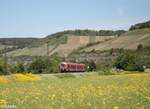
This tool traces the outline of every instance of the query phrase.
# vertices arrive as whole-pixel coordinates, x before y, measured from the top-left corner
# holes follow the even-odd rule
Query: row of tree
[[[140,23],[136,24],[131,26],[129,30],[131,31],[132,30],[141,29],[146,28],[150,28],[150,21],[146,21],[148,22]]]
[[[5,74],[16,73],[30,73],[28,72],[35,73],[50,73],[55,72],[53,73],[59,72],[59,68],[58,66],[61,61],[60,58],[55,57],[51,59],[49,58],[38,58],[34,60],[30,63],[28,65],[24,65],[24,63],[19,63],[15,65],[11,65],[7,64],[7,71],[6,73],[6,68],[4,67],[6,67],[4,63],[4,60],[0,60],[0,74],[4,74],[5,76]]]
[[[48,37],[59,36],[57,37],[62,36],[65,34],[69,34],[83,36],[110,36],[115,35],[119,36],[127,31],[123,30],[119,30],[115,31],[111,30],[97,30],[99,31],[93,30],[87,30],[89,29],[82,30],[78,29],[76,30],[68,30],[56,33],[48,36]]]
[[[0,62],[0,74],[3,75],[14,73],[32,73],[36,74],[45,73],[56,73],[60,72],[59,65],[61,61],[62,63],[62,60],[61,59],[57,57],[53,57],[52,59],[48,58],[38,58],[34,60],[29,64],[27,65],[22,64],[24,63],[19,63],[13,66],[14,65],[8,65],[7,68],[7,73],[4,65],[4,61],[2,60],[0,60],[1,64]],[[96,69],[96,64],[95,62],[91,60],[92,61],[88,61],[84,60],[86,61],[80,62],[86,64],[87,68],[86,71],[95,71]]]

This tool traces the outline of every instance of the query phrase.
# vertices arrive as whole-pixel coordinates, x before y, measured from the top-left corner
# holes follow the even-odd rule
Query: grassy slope
[[[107,50],[111,48],[119,48],[132,49],[136,49],[138,44],[143,44],[145,46],[150,46],[150,29],[142,29],[138,30],[130,31],[124,34],[119,37],[105,42],[83,49],[85,51],[91,51],[92,49],[101,50]]]
[[[9,52],[8,53],[9,56],[19,56],[23,55],[34,56],[43,56],[47,54],[47,44],[46,44],[48,41],[49,49],[50,52],[54,50],[53,49],[60,45],[61,44],[65,44],[67,41],[67,37],[68,36],[64,35],[61,37],[48,37],[41,39],[40,40],[35,42],[30,45],[33,47],[28,48],[30,47],[26,47],[22,49],[19,49]]]
[[[22,39],[18,39],[16,40],[19,46],[23,43],[26,44],[26,42],[29,43],[28,46],[21,49],[16,49],[8,53],[9,56],[19,56],[23,55],[36,56],[42,56],[46,54],[46,42],[49,42],[50,54],[51,55],[54,53],[58,52],[61,55],[66,56],[74,50],[86,45],[86,44],[94,42],[94,41],[103,40],[107,37],[105,35],[102,39],[91,36],[93,37],[87,36],[75,36],[67,34],[60,35],[58,34],[41,39],[26,39],[24,42]],[[105,41],[102,43],[95,44],[91,46],[86,47],[85,46],[83,50],[86,51],[91,51],[92,49],[101,50],[106,50],[112,48],[123,48],[132,49],[136,49],[137,45],[140,44],[146,45],[150,45],[150,29],[140,29],[142,30],[138,30],[130,31],[124,34],[117,38],[107,41]],[[17,43],[11,39],[10,38],[10,42],[8,39],[8,42],[13,44],[14,42]],[[3,49],[3,45],[0,45],[0,49]],[[25,44],[24,46],[26,46]],[[91,38],[88,38],[89,37]],[[31,43],[32,42],[34,43]]]
[[[0,43],[0,50],[3,50],[5,47],[2,43],[1,45]],[[8,48],[12,48],[14,46],[11,46],[7,45],[6,47]]]
[[[9,76],[8,79],[11,80],[10,83],[4,83],[0,82],[0,99],[1,103],[0,105],[5,104],[10,105],[14,105],[17,107],[14,109],[20,109],[24,108],[29,109],[81,109],[91,109],[95,108],[96,109],[100,108],[105,109],[149,109],[150,107],[150,74],[148,73],[142,74],[127,74],[119,75],[105,76],[101,76],[94,74],[87,75],[74,77],[75,76],[63,76],[63,78],[56,77],[52,76],[43,76],[41,81],[26,81],[29,80],[24,77],[22,77],[23,81],[18,81]]]
[[[38,42],[33,44],[34,46],[35,44],[35,47],[29,48],[27,47],[22,49],[18,49],[14,51],[8,53],[9,56],[19,56],[23,55],[36,56],[42,56],[46,55],[47,51],[46,41],[47,42],[49,43],[50,55],[51,55],[57,52],[60,56],[66,56],[72,52],[74,50],[89,43],[92,43],[98,41],[103,41],[107,39],[113,38],[115,36],[78,36],[66,34],[62,35],[64,36],[53,36],[45,38]]]
[[[8,56],[22,56],[20,55],[24,56],[22,55],[35,56],[43,56],[47,54],[47,50],[46,52],[47,48],[47,45],[45,44],[43,45],[38,47],[28,48],[27,47],[22,49],[18,49],[8,53],[7,52]],[[51,49],[55,46],[50,46],[50,50]]]

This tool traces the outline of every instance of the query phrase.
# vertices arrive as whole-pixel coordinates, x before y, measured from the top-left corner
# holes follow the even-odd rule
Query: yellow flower
[[[5,106],[7,104],[6,100],[2,99],[0,101],[0,106]]]
[[[56,96],[54,93],[51,97],[51,100],[54,100]]]
[[[39,97],[35,97],[35,99],[39,100]]]
[[[119,107],[118,106],[114,106],[114,108],[112,109],[119,109]]]
[[[41,78],[39,76],[31,74],[12,74],[11,76],[14,78],[18,81],[32,81],[41,80]]]
[[[150,97],[148,96],[144,97],[148,100],[150,100]]]
[[[9,82],[6,78],[0,77],[0,83],[8,83]]]

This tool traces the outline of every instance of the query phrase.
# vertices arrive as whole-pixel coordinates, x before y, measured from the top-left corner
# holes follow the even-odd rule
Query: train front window
[[[61,64],[61,67],[64,67],[64,64]]]
[[[61,64],[61,67],[65,67],[65,64]]]

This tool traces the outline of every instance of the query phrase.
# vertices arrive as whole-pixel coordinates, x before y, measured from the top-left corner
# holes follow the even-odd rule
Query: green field
[[[7,109],[9,106],[16,109],[150,109],[150,73],[125,74],[105,76],[99,75],[96,73],[94,74],[76,75],[67,74],[69,75],[53,76],[37,76],[30,74],[22,75],[24,74],[17,74],[5,77],[0,77],[0,109]]]

